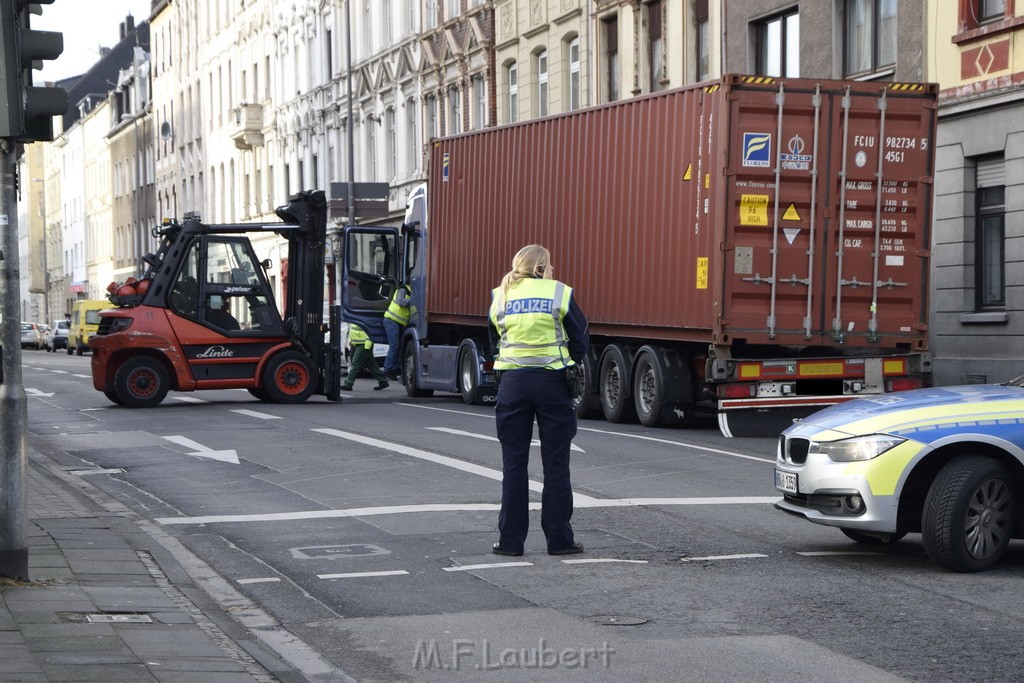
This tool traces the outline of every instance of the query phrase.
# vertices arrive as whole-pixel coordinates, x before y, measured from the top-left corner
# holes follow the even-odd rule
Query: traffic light
[[[23,0],[0,0],[0,89],[0,138],[14,138],[24,142],[53,140],[52,117],[66,113],[68,104],[67,92],[60,87],[33,87],[33,69],[42,67],[42,60],[56,59],[63,51],[63,34],[56,32],[32,30],[30,24],[31,14],[42,14],[42,4],[52,4],[55,0],[40,0],[34,3]]]

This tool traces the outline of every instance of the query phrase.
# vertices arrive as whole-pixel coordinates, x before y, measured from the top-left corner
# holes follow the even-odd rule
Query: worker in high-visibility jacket
[[[395,288],[387,309],[384,314],[383,322],[388,341],[388,351],[385,358],[383,370],[386,376],[392,380],[398,380],[400,372],[399,354],[402,329],[409,323],[411,312],[412,293],[409,285],[403,285]]]
[[[490,338],[499,385],[496,406],[496,428],[502,451],[503,472],[501,505],[498,523],[500,540],[491,547],[494,554],[522,556],[529,526],[529,493],[528,462],[535,418],[538,428],[544,476],[541,521],[549,555],[562,555],[583,552],[583,544],[575,539],[570,521],[573,505],[569,466],[571,442],[577,431],[576,413],[566,374],[581,364],[589,346],[588,322],[573,298],[572,288],[552,278],[551,254],[541,245],[527,245],[514,256],[511,271],[504,276],[500,287],[494,289],[490,313]]]
[[[352,348],[352,353],[346,380],[340,388],[346,391],[351,391],[364,366],[379,383],[373,390],[383,390],[390,386],[385,375],[377,364],[373,354],[373,342],[363,328],[354,323],[349,323],[349,343]]]

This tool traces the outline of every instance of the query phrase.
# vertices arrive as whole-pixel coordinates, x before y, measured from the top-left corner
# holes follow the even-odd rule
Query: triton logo
[[[222,346],[211,346],[202,353],[195,356],[197,358],[221,358],[232,357],[235,355],[233,351]]]

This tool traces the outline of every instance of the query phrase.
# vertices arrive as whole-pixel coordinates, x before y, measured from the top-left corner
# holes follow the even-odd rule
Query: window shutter
[[[1002,158],[977,161],[976,170],[976,185],[978,188],[997,187],[1005,186],[1005,164]]]

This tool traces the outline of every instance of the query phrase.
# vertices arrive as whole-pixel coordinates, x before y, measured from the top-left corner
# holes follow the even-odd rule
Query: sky
[[[136,25],[148,19],[151,4],[151,0],[56,0],[51,4],[42,6],[44,14],[32,16],[31,27],[35,29],[62,32],[64,40],[64,51],[57,60],[44,62],[44,70],[34,72],[33,82],[55,81],[85,73],[99,58],[99,47],[113,47],[119,40],[119,26],[129,14],[133,15]]]

